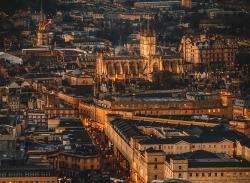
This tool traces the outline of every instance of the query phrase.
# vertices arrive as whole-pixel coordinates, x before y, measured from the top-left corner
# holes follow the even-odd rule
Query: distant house
[[[8,53],[2,52],[0,52],[0,61],[3,60],[6,62],[6,61],[12,64],[21,64],[19,65],[23,64],[23,62],[22,58],[20,58],[16,56],[12,55]]]
[[[74,70],[76,71],[70,72],[65,74],[64,77],[68,81],[70,85],[92,85],[94,82],[93,77],[90,76],[86,74],[86,73],[79,70]]]

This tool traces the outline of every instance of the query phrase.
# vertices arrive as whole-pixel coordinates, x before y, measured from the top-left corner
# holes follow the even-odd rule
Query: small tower
[[[181,2],[181,6],[184,8],[192,8],[192,0],[182,0]]]
[[[39,46],[43,45],[43,34],[44,30],[43,28],[45,24],[43,9],[43,7],[42,0],[41,1],[41,6],[40,15],[38,27],[37,40],[37,46]]]
[[[151,56],[156,54],[156,35],[155,30],[150,28],[149,25],[149,21],[147,24],[147,28],[141,28],[140,37],[140,55],[147,58]]]
[[[40,18],[38,26],[37,41],[37,46],[45,45],[49,45],[51,42],[52,37],[48,31],[46,30],[47,28],[51,23],[51,19],[47,22],[46,23],[45,18],[43,10],[43,5],[42,0],[41,1],[41,5]]]

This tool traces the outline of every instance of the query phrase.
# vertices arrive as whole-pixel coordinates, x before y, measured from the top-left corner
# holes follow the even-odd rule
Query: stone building
[[[147,80],[152,81],[152,73],[164,70],[163,69],[163,62],[162,57],[156,54],[156,35],[154,30],[148,29],[143,29],[140,34],[140,55],[136,56],[132,56],[128,55],[124,56],[118,55],[120,56],[104,56],[101,54],[98,55],[96,62],[96,76],[100,79],[125,80],[128,79],[143,79]]]
[[[62,135],[62,142],[64,146],[63,150],[56,151],[52,152],[48,155],[48,159],[58,171],[60,171],[69,176],[73,176],[77,175],[86,170],[100,170],[100,160],[101,162],[100,154],[97,148],[84,128],[79,125],[77,127],[69,123],[73,120],[70,119],[62,124],[62,120],[59,126],[54,131]],[[79,123],[81,123],[80,121],[79,119]]]
[[[223,116],[226,117],[231,118],[232,112],[229,101],[224,105],[219,97],[211,99],[210,100],[211,94],[202,93],[198,93],[200,98],[192,100],[185,98],[181,98],[159,97],[160,92],[157,94],[153,94],[149,97],[140,97],[140,94],[136,95],[105,98],[101,99],[96,99],[93,101],[84,101],[79,104],[79,113],[85,117],[100,122],[107,122],[107,114],[121,114],[125,116],[128,115],[162,116],[163,115],[202,115],[202,114]]]
[[[79,70],[75,70],[71,72],[66,73],[66,74],[63,75],[65,76],[63,76],[66,81],[67,79],[68,84],[71,86],[79,86],[88,85],[92,85],[94,81],[92,77],[84,72],[83,72]]]
[[[245,162],[237,161],[236,159],[205,151],[201,150],[197,151],[191,152],[175,155],[171,155],[167,157],[166,164],[166,175],[164,176],[184,179],[188,179],[194,183],[212,182],[228,182],[233,183],[240,182],[245,183],[249,181],[249,176],[250,176],[249,172],[250,166],[249,162]]]
[[[120,158],[120,161],[128,161],[129,166],[127,166],[131,171],[131,177],[138,182],[150,182],[154,180],[162,180],[166,178],[170,178],[188,180],[192,182],[227,182],[234,183],[241,182],[246,183],[249,179],[250,162],[243,160],[249,158],[249,150],[244,142],[238,143],[241,137],[236,135],[235,131],[227,130],[223,130],[217,127],[209,127],[190,125],[174,125],[170,123],[165,124],[152,121],[134,120],[116,119],[108,122],[104,129],[105,133],[113,144],[116,156]],[[233,157],[238,154],[238,159]],[[247,149],[243,151],[242,149]]]
[[[15,95],[9,95],[8,98],[8,103],[9,107],[12,112],[18,112],[20,109],[20,104],[21,106],[20,101],[20,97]]]
[[[181,0],[181,6],[184,8],[192,8],[192,0]]]
[[[233,106],[233,118],[236,119],[243,119],[250,120],[250,97],[245,97],[247,98],[236,98],[235,102]]]
[[[26,156],[26,155],[23,151],[12,149],[13,150],[5,151],[1,151],[0,154],[0,181],[1,183],[20,182],[33,182],[42,183],[46,182],[49,183],[53,183],[57,182],[58,178],[57,172],[56,172],[54,168],[49,165],[47,161],[40,162],[36,160],[37,161],[34,161]]]
[[[184,61],[189,62],[196,65],[201,64],[209,66],[222,66],[220,67],[228,66],[232,66],[234,65],[236,53],[238,52],[238,45],[236,40],[234,39],[218,36],[207,37],[206,35],[202,35],[196,36],[192,35],[190,36],[183,36],[180,45],[180,51],[184,60]]]
[[[31,144],[28,153],[29,157],[33,157],[34,158],[38,157],[46,159],[51,163],[56,170],[62,172],[62,174],[70,177],[77,176],[85,171],[96,170],[100,170],[101,164],[101,158],[99,150],[97,146],[95,145],[87,131],[82,124],[81,120],[77,118],[54,118],[49,121],[48,128],[49,126],[49,131],[44,131],[40,133],[33,134],[32,138],[29,140],[32,140],[34,145]],[[48,142],[45,148],[41,148],[41,143],[46,141]],[[51,146],[50,142],[56,142],[54,141],[58,142],[52,146]]]

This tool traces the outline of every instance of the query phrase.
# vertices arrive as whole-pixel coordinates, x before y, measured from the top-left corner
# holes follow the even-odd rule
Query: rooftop
[[[52,141],[36,142],[28,141],[27,144],[28,148],[31,152],[38,151],[39,153],[43,152],[47,153],[51,152],[52,154],[55,153],[61,153],[72,154],[80,156],[95,156],[99,154],[99,151],[97,147],[92,140],[90,136],[83,126],[80,119],[76,118],[62,118],[60,121],[59,127],[63,127],[66,129],[59,133],[51,132],[50,131],[49,135],[53,135],[57,140],[58,141]],[[43,136],[44,133],[39,134]]]
[[[61,118],[60,121],[59,127],[83,127],[82,124],[81,120],[77,118]]]
[[[60,149],[60,152],[74,154],[84,156],[96,155],[99,153],[97,148],[93,142],[87,131],[83,128],[72,128],[64,130],[61,137],[63,144]]]
[[[131,124],[133,123],[127,123],[123,120],[116,120],[112,122],[112,124],[115,130],[128,142],[129,142],[130,138],[138,136],[142,136],[142,134],[138,128],[137,129],[136,125]]]
[[[174,120],[192,121],[193,122],[202,122],[218,124],[227,124],[229,123],[229,119],[224,117],[212,115],[157,115],[159,116],[151,115],[136,115],[139,116],[143,117],[158,118]]]
[[[120,137],[124,138],[128,143],[131,138],[135,138],[139,139],[139,143],[144,144],[173,144],[181,142],[181,141],[189,143],[213,142],[220,142],[226,140],[233,141],[245,139],[247,138],[244,135],[237,132],[228,128],[227,126],[223,125],[219,125],[214,127],[196,126],[190,126],[178,124],[173,124],[157,122],[152,122],[135,120],[125,119],[115,119],[109,123],[114,126],[112,127],[122,136]],[[167,129],[174,132],[180,132],[187,135],[176,135],[175,133],[171,136],[166,136],[165,138],[161,138],[151,135],[144,133],[139,127],[148,127],[160,130]]]
[[[108,99],[106,100],[117,102],[173,102],[188,101],[187,99],[182,98],[178,98],[162,97],[156,97],[158,96],[150,97],[145,97],[133,96],[135,97],[131,96],[132,97],[125,96],[121,96],[123,97],[117,97]]]
[[[166,157],[168,162],[170,159],[175,160],[188,160],[188,166],[191,168],[196,168],[215,167],[250,167],[250,162],[247,162],[241,161],[237,159],[229,157],[223,154],[217,154],[210,152],[202,150],[199,150],[191,152],[175,155],[167,155]]]

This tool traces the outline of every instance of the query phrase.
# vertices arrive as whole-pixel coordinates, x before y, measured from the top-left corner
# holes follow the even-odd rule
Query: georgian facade
[[[0,170],[0,181],[1,183],[18,182],[26,183],[27,182],[32,183],[30,182],[42,183],[46,182],[47,183],[55,183],[58,181],[58,177],[56,173],[55,169],[50,168],[41,166],[40,167],[36,166],[32,167],[33,166],[23,166],[21,167],[12,167],[1,169]]]
[[[205,36],[207,35],[202,35],[198,36],[183,36],[180,45],[180,51],[184,60],[184,61],[193,63],[194,64],[207,64],[223,66],[225,65],[228,66],[233,66],[235,59],[236,54],[238,51],[238,45],[236,40],[227,38],[224,38],[220,36],[208,37]]]
[[[116,153],[118,157],[122,157],[130,163],[131,176],[134,181],[145,183],[155,180],[163,180],[168,178],[188,180],[196,183],[205,182],[215,182],[217,183],[222,182],[239,183],[237,182],[247,183],[250,177],[250,163],[238,160],[233,158],[236,154],[241,158],[249,157],[249,151],[244,150],[244,154],[241,154],[240,144],[227,139],[216,141],[217,140],[205,141],[191,141],[179,140],[175,141],[172,139],[158,139],[155,141],[151,141],[149,137],[144,134],[141,134],[131,126],[125,125],[127,121],[123,121],[116,123],[114,120],[105,125],[105,133],[113,145]]]
[[[99,154],[86,156],[84,155],[79,155],[71,153],[61,152],[56,152],[58,153],[54,153],[48,156],[48,159],[53,165],[56,169],[65,173],[65,174],[74,176],[86,170],[99,170],[100,168],[100,156]]]
[[[104,99],[102,100],[87,101],[79,103],[79,113],[85,117],[85,118],[89,118],[95,121],[102,122],[107,122],[107,114],[121,114],[125,116],[130,115],[148,115],[152,116],[171,115],[197,115],[206,114],[222,116],[226,117],[231,118],[231,109],[227,106],[223,106],[220,99],[210,100],[193,100],[195,101],[187,100],[167,100],[163,101],[162,99],[155,100],[151,99],[147,100],[139,100],[128,98],[125,100],[120,100],[119,99],[112,101]]]

